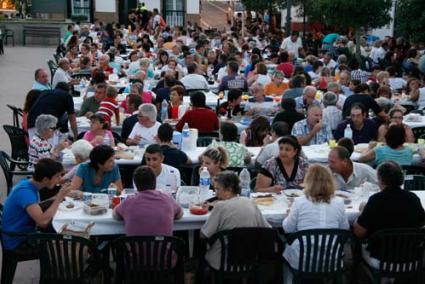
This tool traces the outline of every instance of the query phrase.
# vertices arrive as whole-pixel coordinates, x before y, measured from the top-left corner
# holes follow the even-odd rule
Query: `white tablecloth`
[[[79,133],[87,131],[90,129],[90,120],[84,116],[80,116],[82,117],[77,117],[77,123],[78,131]],[[121,134],[122,124],[122,123],[125,118],[126,117],[120,117],[120,125],[116,125],[115,120],[116,119],[112,119],[112,123],[111,121],[112,127],[112,131],[117,132],[115,133]]]
[[[95,224],[92,228],[91,235],[124,234],[124,225],[122,221],[117,221],[112,218],[112,211],[110,208],[106,214],[98,216],[93,216],[85,214],[82,209],[75,209],[77,210],[67,211],[58,210],[53,220],[53,226],[57,231],[65,224],[74,221],[85,223],[94,222]],[[281,226],[282,221],[287,215],[288,203],[284,194],[276,197],[275,202],[270,206],[259,206],[260,209],[264,217],[270,222],[272,226],[277,227]],[[207,219],[209,214],[199,216],[191,214],[188,209],[184,209],[184,214],[182,218],[174,222],[174,230],[191,230],[200,229]],[[353,198],[352,204],[346,207],[346,212],[351,224],[359,214],[359,205],[364,199],[357,193]],[[425,191],[413,191],[421,200],[422,205],[425,206]]]
[[[420,121],[408,121],[406,118],[404,118],[403,123],[407,125],[412,128],[421,127],[425,127],[425,116],[418,116],[418,120],[420,119]]]

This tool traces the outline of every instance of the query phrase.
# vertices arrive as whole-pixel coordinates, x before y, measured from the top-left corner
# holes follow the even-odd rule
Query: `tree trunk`
[[[286,35],[289,36],[291,35],[291,12],[292,4],[292,0],[287,0],[287,8],[286,25]]]
[[[360,45],[360,28],[356,28],[355,32],[356,48],[356,55],[357,59],[360,59],[361,52]]]

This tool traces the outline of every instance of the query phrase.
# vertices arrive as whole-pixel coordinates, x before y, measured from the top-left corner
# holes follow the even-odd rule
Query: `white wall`
[[[394,26],[395,10],[396,0],[393,0],[393,5],[389,13],[390,13],[391,19],[390,23],[378,29],[371,30],[368,34],[374,35],[380,37],[378,38],[382,39],[386,36],[394,36]]]
[[[200,12],[200,0],[186,0],[186,14],[199,14]]]
[[[139,0],[140,4],[142,2],[144,2],[148,10],[152,11],[155,8],[157,8],[161,14],[161,0]]]

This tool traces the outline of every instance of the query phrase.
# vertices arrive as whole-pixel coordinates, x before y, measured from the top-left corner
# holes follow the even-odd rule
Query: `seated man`
[[[350,156],[350,152],[346,148],[341,146],[337,146],[331,150],[328,156],[328,161],[329,167],[333,173],[335,180],[337,184],[337,189],[353,189],[360,186],[365,182],[370,182],[374,184],[378,183],[377,179],[376,172],[373,168],[366,164],[351,161]]]
[[[143,104],[139,106],[138,121],[134,126],[126,142],[128,145],[151,144],[156,142],[155,139],[158,129],[161,124],[156,120],[157,116],[157,110],[155,105],[147,103],[148,104]]]
[[[219,129],[219,121],[217,116],[215,112],[210,109],[206,107],[206,98],[204,93],[200,92],[196,92],[191,95],[190,100],[192,105],[192,109],[188,110],[179,121],[176,125],[176,130],[181,132],[185,124],[188,123],[189,128],[196,128],[199,132],[204,133],[213,132]]]
[[[51,86],[48,79],[48,74],[46,70],[41,68],[40,68],[35,71],[35,81],[32,86],[32,89],[34,89],[42,91],[47,90],[51,90]]]
[[[307,113],[307,118],[299,121],[294,124],[291,134],[297,137],[298,140],[301,145],[312,145],[326,143],[333,138],[331,128],[327,125],[323,124],[322,119],[322,109],[318,106],[310,106]]]
[[[106,98],[106,94],[107,84],[105,83],[100,83],[96,85],[94,96],[86,98],[83,102],[80,109],[79,116],[84,116],[89,117],[91,116],[98,111],[101,102]]]
[[[163,153],[164,159],[163,163],[174,167],[178,167],[187,164],[191,164],[190,158],[182,151],[176,148],[172,142],[173,136],[173,129],[171,125],[167,123],[163,123],[158,129],[157,139]]]
[[[156,189],[156,180],[155,175],[152,169],[146,166],[140,166],[135,171],[133,175],[134,184],[138,192],[135,196],[130,197],[116,207],[113,211],[113,217],[118,220],[124,220],[125,228],[125,234],[128,236],[147,236],[151,235],[172,236],[174,220],[179,219],[183,216],[183,210],[170,195],[162,192]]]
[[[235,89],[239,89],[243,91],[248,91],[248,84],[246,80],[243,76],[238,75],[239,66],[237,62],[233,61],[229,61],[231,62],[228,62],[227,69],[228,75],[224,76],[222,79],[218,89],[220,93],[221,92],[226,90]]]
[[[298,97],[302,96],[304,88],[306,85],[306,80],[304,76],[302,75],[295,75],[291,80],[289,86],[290,84],[290,88],[284,91],[283,96],[283,98],[290,98],[294,99]]]
[[[411,192],[401,189],[404,181],[403,172],[401,167],[393,161],[387,161],[380,165],[377,170],[377,174],[380,188],[381,191],[371,196],[353,226],[353,230],[355,235],[360,238],[367,237],[380,230],[396,228],[419,228],[425,225],[425,211],[418,196]],[[371,266],[375,267],[379,267],[379,257],[370,253],[371,247],[362,249],[362,255]]]
[[[196,89],[201,90],[208,90],[208,83],[204,76],[200,75],[202,73],[201,72],[197,63],[193,62],[193,63],[187,65],[188,74],[181,79],[181,81],[186,89],[187,90]]]
[[[368,143],[372,140],[376,139],[378,130],[376,123],[372,119],[366,118],[366,114],[365,109],[361,104],[354,104],[351,108],[350,118],[343,121],[338,125],[335,131],[335,139],[338,140],[344,136],[344,132],[348,124],[350,125],[352,132],[352,139],[354,144],[363,143]]]
[[[22,179],[16,184],[7,198],[4,205],[2,227],[3,232],[27,233],[32,233],[36,231],[36,227],[44,228],[48,227],[58,208],[59,204],[63,201],[64,197],[68,194],[71,188],[69,184],[65,184],[59,191],[53,199],[53,201],[47,209],[43,211],[40,202],[39,191],[44,188],[53,189],[56,185],[60,183],[62,175],[64,171],[62,164],[51,159],[46,158],[39,160],[35,167],[32,178],[28,179]],[[25,237],[17,237],[8,235],[3,233],[3,243],[6,250],[22,251],[23,253],[27,253],[30,246],[25,240]]]
[[[281,109],[282,109],[275,117],[273,121],[273,124],[280,121],[282,122],[286,122],[289,126],[290,131],[292,130],[293,126],[296,122],[301,120],[305,118],[303,114],[296,111],[296,105],[295,100],[291,98],[287,98],[283,97],[281,101]]]
[[[218,112],[219,115],[226,115],[230,109],[232,113],[230,114],[234,115],[243,114],[243,108],[241,108],[242,95],[242,91],[238,89],[230,89],[227,96],[227,101],[222,103],[219,107]]]
[[[264,93],[264,89],[263,85],[259,83],[255,83],[251,88],[253,97],[249,99],[248,103],[245,106],[246,115],[266,115],[275,112],[273,98],[269,97],[266,97]]]
[[[132,115],[124,119],[122,126],[121,135],[122,141],[126,141],[132,130],[134,126],[138,121],[138,109],[142,102],[141,95],[131,94],[128,96],[128,107],[127,105],[128,110]]]
[[[146,165],[152,169],[156,177],[156,183],[157,189],[172,193],[176,192],[178,188],[181,184],[181,178],[179,170],[169,165],[164,164],[164,155],[162,151],[161,146],[157,144],[152,144],[147,147],[144,155],[144,159],[146,163]]]
[[[304,88],[302,96],[295,98],[296,106],[296,110],[299,112],[304,114],[308,109],[311,105],[320,106],[320,102],[315,99],[317,90],[314,86],[308,86]]]

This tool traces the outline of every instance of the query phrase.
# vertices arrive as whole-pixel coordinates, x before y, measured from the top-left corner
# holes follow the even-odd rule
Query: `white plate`
[[[304,196],[304,194],[303,190],[297,189],[285,189],[284,191],[283,189],[283,194],[287,196],[288,197],[296,197],[294,198]]]

